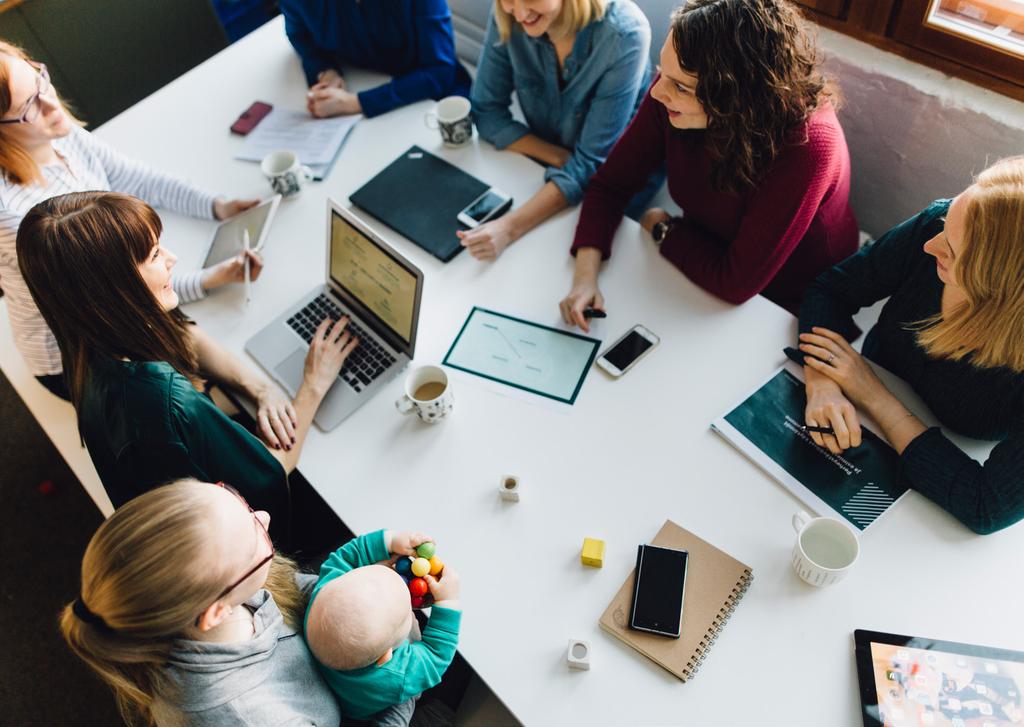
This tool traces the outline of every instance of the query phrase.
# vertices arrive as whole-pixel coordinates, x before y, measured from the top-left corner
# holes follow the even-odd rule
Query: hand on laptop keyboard
[[[316,394],[322,398],[334,383],[347,359],[360,343],[360,339],[347,329],[349,322],[348,317],[342,317],[335,322],[325,316],[320,322],[311,336],[310,348],[305,361],[304,384],[311,386]]]
[[[346,329],[361,340],[361,344],[344,363],[341,373],[341,378],[358,393],[389,368],[396,360],[388,351],[381,346],[356,323],[349,321]],[[316,329],[325,320],[347,318],[339,307],[325,294],[320,294],[287,320],[287,324],[306,341],[311,343]]]

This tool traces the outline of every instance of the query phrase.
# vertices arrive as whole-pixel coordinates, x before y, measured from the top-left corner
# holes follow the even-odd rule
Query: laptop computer
[[[326,316],[336,321],[342,314],[351,317],[347,328],[361,340],[346,361],[339,377],[322,402],[314,418],[316,425],[326,431],[333,429],[368,400],[407,365],[414,355],[423,283],[423,273],[391,247],[359,217],[333,200],[328,200],[326,282],[302,297],[246,343],[245,350],[294,397],[303,381],[304,362],[316,328]]]

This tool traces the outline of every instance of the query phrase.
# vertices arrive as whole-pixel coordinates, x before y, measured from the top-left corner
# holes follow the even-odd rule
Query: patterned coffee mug
[[[439,129],[444,145],[453,147],[462,146],[471,140],[473,132],[473,126],[471,116],[471,105],[469,100],[460,96],[451,96],[443,99],[436,105],[435,109],[426,114],[425,121],[428,127]]]
[[[453,396],[446,372],[438,366],[429,365],[419,367],[412,371],[407,378],[404,387],[405,394],[395,402],[396,409],[403,415],[415,412],[422,421],[432,424],[444,419],[453,409]]]
[[[303,184],[307,183],[313,179],[313,173],[309,167],[300,164],[297,156],[294,152],[283,150],[269,153],[261,162],[261,170],[270,183],[274,191],[286,198],[293,198],[299,196]]]
[[[853,567],[859,556],[859,540],[850,527],[838,519],[827,517],[812,517],[802,510],[792,516],[792,525],[797,535],[792,554],[792,565],[798,576],[812,586],[827,586],[840,582]]]

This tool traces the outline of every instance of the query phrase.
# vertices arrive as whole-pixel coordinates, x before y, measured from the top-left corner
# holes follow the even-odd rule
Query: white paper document
[[[280,150],[289,150],[297,155],[301,163],[313,167],[324,167],[332,161],[353,126],[361,119],[361,115],[342,116],[324,119],[313,118],[308,112],[274,108],[246,137],[243,146],[235,158],[247,161],[260,161],[269,153]]]

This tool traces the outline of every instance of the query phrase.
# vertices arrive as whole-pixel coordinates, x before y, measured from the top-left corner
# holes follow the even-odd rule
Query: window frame
[[[803,7],[808,18],[822,26],[853,37],[885,50],[1018,100],[1024,101],[1024,60],[1007,51],[925,24],[932,0],[795,0]]]

